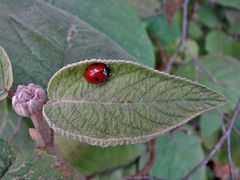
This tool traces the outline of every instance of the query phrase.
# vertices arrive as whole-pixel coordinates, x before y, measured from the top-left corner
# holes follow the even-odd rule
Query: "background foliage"
[[[54,0],[0,0],[0,44],[6,51],[12,61],[14,79],[12,91],[20,84],[37,83],[46,89],[47,84],[50,78],[58,69],[67,64],[86,59],[96,58],[111,59],[129,59],[159,70],[165,70],[169,57],[173,54],[179,43],[181,34],[182,12],[182,1],[174,0],[166,1],[160,0]],[[210,87],[226,96],[230,103],[225,106],[203,114],[194,119],[188,124],[167,135],[161,136],[157,139],[157,157],[149,175],[169,179],[180,179],[205,157],[219,140],[223,133],[223,128],[227,121],[225,117],[230,117],[234,107],[240,95],[240,40],[240,0],[220,0],[216,1],[198,0],[190,0],[188,6],[187,42],[186,47],[181,47],[170,73],[191,79]],[[56,164],[56,157],[36,151],[27,154],[26,149],[34,149],[34,144],[28,135],[28,128],[32,127],[31,121],[27,118],[22,118],[16,115],[11,106],[9,100],[0,101],[0,135],[7,140],[0,139],[0,177],[7,179],[15,177],[29,177],[40,176],[46,171],[44,178],[73,178],[80,175],[62,165]],[[225,143],[218,153],[206,166],[196,173],[193,179],[211,179],[215,177],[229,180],[229,169],[227,163],[227,147]],[[236,121],[231,136],[233,166],[237,176],[240,176],[240,143],[239,139],[240,133],[240,116]],[[128,164],[120,164],[116,169],[98,174],[97,178],[109,177],[115,179],[140,169],[134,165],[128,165],[133,162],[130,158]],[[145,164],[149,154],[144,151],[138,161]],[[35,163],[43,167],[40,172],[36,167]],[[39,164],[38,161],[47,161],[46,164]],[[22,154],[16,155],[19,150]],[[105,162],[99,159],[100,164]],[[191,54],[186,49],[190,49]]]

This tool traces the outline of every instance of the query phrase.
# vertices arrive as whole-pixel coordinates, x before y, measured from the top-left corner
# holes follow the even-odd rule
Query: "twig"
[[[178,45],[171,57],[169,58],[166,70],[165,72],[169,73],[171,69],[174,62],[175,61],[180,49],[186,42],[187,26],[187,22],[188,24],[187,20],[188,8],[188,4],[189,0],[184,0],[183,5],[183,11],[182,30],[180,43]]]
[[[152,41],[155,45],[159,55],[160,55],[162,63],[162,67],[161,69],[166,69],[167,63],[167,57],[166,53],[162,47],[160,41],[159,43],[158,37],[157,39],[154,35],[150,35]],[[159,68],[157,64],[156,70],[157,68],[158,70],[161,68]]]
[[[231,150],[231,135],[230,137],[231,133],[231,130],[229,134],[227,137],[227,147],[228,161],[228,165],[230,178],[231,180],[235,180],[236,179],[235,176],[234,170],[232,165]]]
[[[240,112],[240,99],[239,99],[234,111],[232,118],[229,120],[229,124],[225,132],[219,141],[214,147],[206,158],[203,160],[196,166],[186,175],[181,179],[187,180],[190,179],[190,178],[194,173],[200,169],[210,161],[215,154],[221,147],[227,138],[230,134],[234,124],[236,120],[238,115]]]
[[[138,180],[145,176],[149,174],[149,172],[155,161],[156,157],[156,138],[155,138],[151,140],[150,143],[151,146],[149,147],[151,148],[150,157],[148,161],[143,168],[144,169],[142,169],[133,176],[131,177],[125,178],[128,180],[135,180],[139,179]]]

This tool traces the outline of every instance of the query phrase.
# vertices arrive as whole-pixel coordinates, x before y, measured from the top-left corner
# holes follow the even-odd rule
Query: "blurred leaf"
[[[159,39],[162,43],[166,43],[175,42],[176,40],[180,35],[180,28],[176,20],[174,19],[172,23],[169,23],[167,20],[166,16],[162,15],[158,15],[160,16],[155,16],[144,19],[148,26],[148,31],[159,38]]]
[[[10,167],[3,177],[4,180],[21,179],[65,179],[62,175],[61,169],[57,167],[55,167],[56,157],[48,154],[37,150],[33,152],[25,152],[19,153],[16,159],[16,160]],[[66,178],[70,179],[74,179],[72,174],[68,177]]]
[[[231,136],[231,153],[233,162],[235,166],[240,167],[240,146],[239,135],[234,131],[232,131]],[[219,162],[226,164],[227,162],[228,153],[227,152],[227,145],[226,142],[220,150],[215,157],[215,159],[218,163]]]
[[[28,133],[28,126],[25,122],[30,120],[27,118],[22,119],[24,118],[18,116],[12,108],[10,104],[10,101],[5,100],[2,102],[0,102],[0,136],[3,137],[16,146],[17,146],[21,149],[26,149],[33,148],[33,142],[30,137]]]
[[[147,16],[152,16],[156,14],[160,11],[160,4],[158,0],[131,0],[132,3],[136,10],[139,17],[142,18],[149,17]]]
[[[208,149],[212,149],[214,145],[218,142],[220,136],[219,131],[220,129],[221,131],[221,118],[220,114],[216,111],[211,111],[209,112],[203,113],[200,117],[199,125],[200,129],[201,137],[202,137],[204,146]]]
[[[169,23],[166,17],[167,16],[162,15],[156,16],[155,16],[144,19],[147,24],[147,29],[150,34],[158,39],[163,46],[164,48],[168,48],[168,46],[172,43],[176,44],[175,43],[177,39],[180,35],[180,28],[178,24],[176,19],[173,19],[172,23]]]
[[[7,97],[8,92],[6,91],[10,90],[11,87],[13,82],[12,68],[10,60],[8,56],[2,47],[0,47],[0,100],[1,100]]]
[[[189,35],[191,39],[198,39],[202,37],[203,35],[202,29],[200,27],[195,21],[190,21],[189,24]]]
[[[240,62],[237,60],[231,57],[224,56],[221,54],[213,54],[211,55],[207,55],[200,58],[198,62],[200,63],[201,67],[197,67],[199,68],[198,74],[199,80],[199,82],[220,92],[229,100],[229,103],[223,107],[226,108],[232,109],[234,108],[237,101],[240,96],[240,75],[239,71],[240,67]],[[185,77],[191,79],[195,79],[194,74],[194,67],[192,63],[187,64],[179,67],[176,73],[177,75]]]
[[[10,144],[5,140],[1,138],[0,139],[0,179],[8,169],[15,159],[16,155],[16,152]]]
[[[167,0],[169,1],[165,1],[165,3],[163,5],[163,10],[164,14],[167,18],[169,23],[171,23],[174,15],[177,10],[178,10],[180,6],[182,1],[180,0]]]
[[[149,58],[138,60],[121,47],[109,37],[105,34],[95,29],[84,21],[70,14],[52,6],[51,5],[40,0],[25,0],[17,1],[1,0],[0,9],[0,43],[5,49],[11,58],[13,66],[13,73],[15,78],[14,87],[15,87],[19,84],[26,84],[33,82],[45,87],[52,74],[64,65],[74,62],[91,58],[118,59],[127,59],[136,60],[141,63],[151,66],[153,65],[152,55],[142,50],[147,48],[147,43],[145,42],[140,44],[146,44],[146,48],[140,48]],[[139,39],[146,39],[144,32],[143,35],[138,36]],[[140,26],[138,21],[136,27]]]
[[[99,1],[93,0],[56,0],[45,0],[56,6],[73,14],[77,16],[81,19],[88,23],[95,28],[108,36],[114,41],[118,43],[118,44],[132,55],[137,58],[140,62],[149,66],[153,67],[154,63],[154,59],[153,48],[151,43],[145,31],[144,27],[141,23],[136,14],[136,13],[131,5],[130,1],[126,0],[117,1],[115,0],[103,0]],[[99,58],[97,55],[95,58]]]
[[[200,140],[195,134],[188,135],[181,132],[177,132],[177,133],[171,136],[160,136],[157,141],[157,158],[153,167],[150,174],[153,176],[158,176],[164,179],[181,179],[185,175],[196,165],[204,158],[204,155]],[[206,178],[205,168],[203,168],[196,172],[192,178],[192,179],[197,180],[197,179],[201,180]]]
[[[214,10],[207,6],[202,6],[198,9],[197,10],[197,19],[203,24],[210,28],[215,28],[219,25],[219,21],[217,16],[216,15]]]
[[[240,1],[238,0],[219,0],[215,1],[215,2],[222,5],[223,6],[230,7],[231,8],[235,8],[239,10],[240,10]]]
[[[235,41],[230,38],[232,37],[227,36],[227,35],[220,31],[212,31],[207,35],[206,39],[206,43],[205,47],[208,52],[211,53],[217,53],[222,52],[223,54],[232,56],[240,59],[240,42]]]
[[[129,144],[145,142],[159,135],[185,123],[194,117],[205,111],[215,108],[226,103],[226,99],[218,93],[196,83],[181,78],[168,75],[129,61],[115,61],[93,60],[73,64],[65,67],[55,74],[49,83],[48,88],[48,103],[44,105],[44,115],[50,126],[57,132],[90,144],[105,146],[121,144]],[[112,75],[107,83],[99,84],[90,84],[83,77],[84,72],[88,65],[97,62],[101,62],[109,65],[112,71]]]
[[[230,25],[230,27],[229,32],[233,34],[237,34],[240,35],[240,13],[239,11],[235,11],[231,9],[226,9],[228,10],[225,10],[226,17]]]
[[[107,170],[109,171],[127,165],[135,160],[144,152],[145,148],[145,144],[129,145],[125,145],[110,147],[105,148],[97,146],[93,146],[86,144],[80,143],[79,141],[75,140],[55,134],[54,138],[58,154],[71,165],[75,168],[82,174],[87,176],[103,172]]]

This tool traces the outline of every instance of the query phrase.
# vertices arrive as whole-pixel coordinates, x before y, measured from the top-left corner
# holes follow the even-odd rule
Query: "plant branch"
[[[186,41],[187,27],[188,19],[187,21],[188,8],[188,4],[189,0],[184,0],[183,5],[183,12],[182,25],[182,29],[180,42],[172,55],[169,59],[168,62],[167,67],[165,71],[167,73],[169,73],[171,69],[174,62],[175,61],[178,54],[182,45],[185,45]]]
[[[140,179],[145,176],[149,174],[149,172],[155,161],[156,157],[156,138],[152,139],[150,142],[150,146],[151,150],[150,153],[150,157],[148,161],[142,169],[133,176],[131,177],[126,178],[129,180],[133,180]]]
[[[231,135],[230,137],[231,133],[231,131],[227,137],[227,147],[228,161],[228,165],[230,178],[231,180],[235,180],[236,179],[235,176],[234,170],[232,164],[233,166],[232,162],[231,153]]]
[[[234,110],[233,116],[232,117],[229,121],[228,126],[225,132],[219,141],[214,147],[206,158],[203,160],[196,166],[186,175],[181,179],[187,180],[190,179],[190,178],[194,173],[200,169],[209,162],[216,153],[221,147],[230,134],[236,120],[238,115],[240,112],[240,99],[239,99],[237,104]]]

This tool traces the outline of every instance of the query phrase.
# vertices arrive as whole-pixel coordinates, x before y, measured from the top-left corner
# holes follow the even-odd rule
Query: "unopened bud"
[[[15,94],[12,99],[12,104],[13,108],[16,112],[18,114],[21,116],[29,117],[33,114],[37,112],[42,111],[42,108],[46,101],[46,95],[43,89],[39,86],[31,83],[27,86],[19,85]]]

